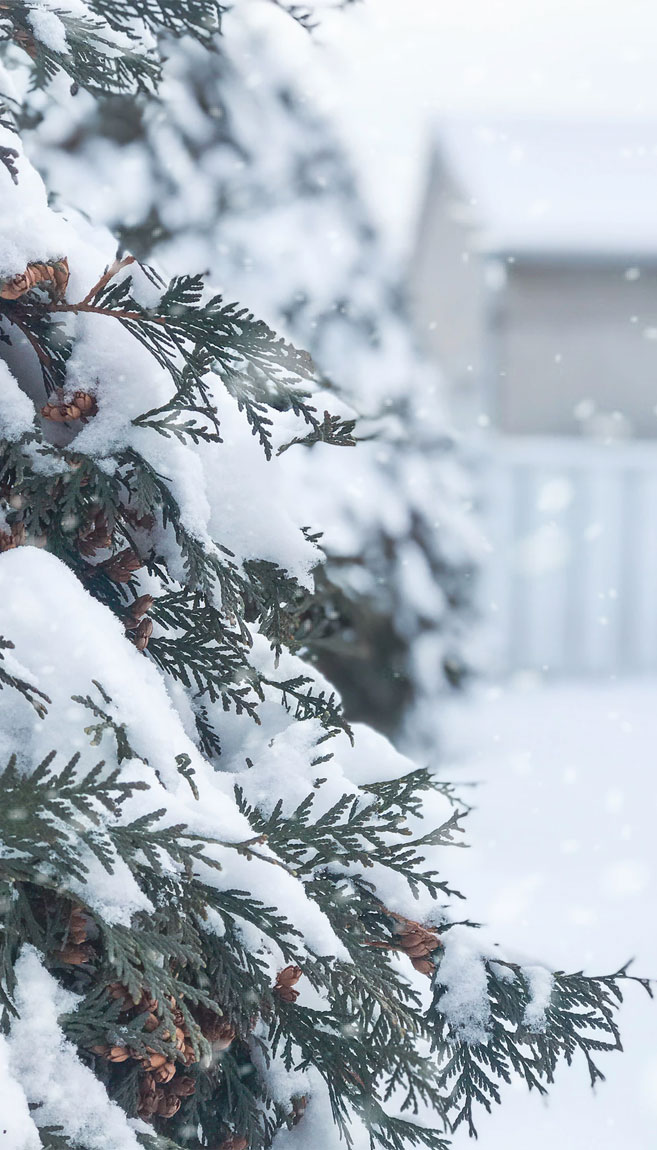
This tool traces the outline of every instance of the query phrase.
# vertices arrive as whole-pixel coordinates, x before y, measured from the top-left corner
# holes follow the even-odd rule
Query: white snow
[[[17,381],[10,371],[4,360],[0,360],[0,391],[2,395],[2,403],[0,407],[0,437],[9,441],[17,440],[24,434],[33,431],[35,410],[33,405],[27,396],[20,388]]]
[[[490,1016],[490,1005],[488,997],[486,968],[477,935],[467,928],[456,926],[442,934],[444,953],[441,959],[438,978],[439,984],[446,986],[439,998],[439,1008],[460,1039],[469,1043],[482,1043],[486,1041]]]
[[[533,679],[483,690],[473,703],[451,712],[452,747],[460,748],[461,762],[443,766],[445,776],[481,785],[463,792],[474,807],[466,826],[470,850],[451,853],[449,877],[468,897],[468,912],[507,946],[539,958],[556,970],[609,973],[634,956],[635,973],[652,977],[657,969],[654,894],[657,854],[654,830],[657,813],[657,777],[654,770],[654,749],[657,744],[657,681],[650,679],[541,686]],[[657,1008],[640,987],[628,986],[620,1016],[624,1053],[599,1056],[607,1081],[591,1092],[585,1067],[561,1068],[546,1102],[517,1083],[503,1092],[503,1105],[480,1119],[480,1145],[487,1150],[507,1150],[522,1145],[530,1128],[533,1150],[577,1150],[594,1145],[597,1150],[652,1150],[657,1112]],[[536,970],[535,1007],[549,990],[547,972]],[[465,1150],[470,1141],[463,1132],[455,1140],[456,1150]],[[531,973],[531,960],[522,964],[526,977]]]
[[[5,1035],[0,1035],[0,1136],[9,1150],[40,1150],[42,1145],[34,1122],[29,1113],[28,1100],[21,1086],[12,1073],[10,1066],[10,1049]]]
[[[344,332],[329,332],[321,346],[327,370],[352,369],[345,382],[355,406],[367,417],[380,416],[384,399],[386,443],[366,443],[353,457],[320,447],[310,453],[293,450],[271,464],[264,463],[233,402],[219,396],[225,444],[216,448],[182,446],[131,425],[131,416],[170,397],[171,382],[115,323],[81,317],[74,327],[79,338],[68,376],[71,386],[94,386],[100,413],[77,437],[76,449],[89,452],[111,472],[114,453],[130,443],[167,476],[189,530],[210,549],[220,542],[233,548],[239,563],[256,554],[282,564],[305,581],[316,554],[298,530],[305,521],[324,528],[338,558],[351,558],[372,525],[394,539],[400,559],[394,583],[399,616],[407,633],[420,634],[414,659],[428,701],[434,710],[442,637],[422,634],[426,621],[439,629],[445,607],[443,595],[428,595],[428,573],[422,552],[405,542],[414,515],[447,536],[447,557],[469,559],[474,533],[461,522],[469,495],[459,467],[442,455],[443,419],[434,378],[417,360],[406,330],[391,311],[376,354],[366,344],[354,349]],[[185,822],[196,832],[234,843],[251,836],[248,824],[236,809],[231,790],[236,780],[265,813],[280,796],[287,812],[314,787],[319,810],[346,794],[357,796],[359,784],[406,773],[413,765],[365,729],[357,728],[353,750],[344,737],[332,742],[333,761],[313,767],[320,730],[315,719],[300,724],[281,706],[276,689],[267,687],[260,729],[215,705],[210,710],[223,738],[223,771],[214,771],[191,742],[189,698],[167,687],[154,664],[127,641],[118,620],[88,595],[58,559],[30,547],[0,555],[0,633],[15,641],[24,673],[53,699],[46,718],[39,722],[25,701],[8,692],[0,693],[0,750],[5,756],[19,745],[21,769],[29,771],[52,746],[81,751],[80,770],[112,750],[109,734],[100,749],[89,748],[82,730],[90,717],[70,696],[87,693],[97,678],[111,697],[110,712],[123,723],[140,759],[127,765],[126,775],[149,780],[168,821]],[[131,1145],[97,1081],[97,1100],[57,1024],[57,1012],[75,1006],[27,948],[19,962],[19,1020],[10,1037],[11,1072],[29,1100],[43,1103],[43,1120],[62,1121],[93,1150],[126,1150]],[[319,225],[311,207],[300,219],[288,202],[274,205],[258,228],[263,261],[254,267],[246,240],[254,227],[248,209],[212,254],[227,280],[242,265],[241,285],[261,285],[263,312],[276,318],[282,297],[266,278],[270,270],[289,272],[290,299],[307,287],[311,296],[323,280],[328,310],[347,268],[365,317],[382,302],[365,255],[358,265],[357,225],[342,232],[339,208],[330,207]],[[210,850],[223,867],[219,874],[199,864],[199,874],[214,886],[247,889],[285,914],[303,934],[309,952],[347,959],[329,924],[297,878],[279,867],[266,843],[251,861],[220,844]],[[103,230],[80,232],[47,208],[42,185],[32,182],[25,207],[33,212],[34,235],[19,211],[18,235],[0,225],[0,270],[7,275],[48,252],[47,238],[58,233],[72,266],[71,297],[85,293],[111,257],[111,240]],[[484,960],[495,956],[485,937],[458,926],[445,933],[442,1006],[458,1033],[471,1040],[484,1040],[489,1016]],[[119,865],[111,877],[94,864],[84,891],[88,904],[108,921],[125,923],[148,904],[132,876]],[[601,868],[611,900],[638,898],[650,877],[650,865],[628,849]],[[426,897],[414,902],[403,878],[376,864],[369,875],[386,906],[427,922],[441,910]],[[319,1103],[301,1132],[284,1133],[280,1145],[292,1147],[302,1139],[333,1148],[336,1139],[323,1088],[309,1083]],[[545,972],[531,963],[526,967],[533,992],[526,1023],[540,1029],[550,988]],[[274,678],[307,669],[289,655],[275,668],[265,640],[255,634],[253,664]],[[245,923],[238,928],[249,947],[261,951],[273,972],[280,966],[280,950],[258,927]],[[260,174],[274,183],[282,176],[277,138],[270,139]],[[201,796],[198,803],[175,768],[175,754],[188,754]],[[190,213],[203,221],[212,189],[200,176]],[[438,864],[460,886],[462,852],[440,852]],[[136,794],[120,817],[133,817],[153,807],[153,795]],[[520,902],[541,889],[541,882],[527,866],[521,876]],[[26,429],[30,406],[13,403],[10,433]],[[206,241],[193,236],[166,257],[196,256]],[[563,837],[562,858],[578,860],[576,828]],[[291,1081],[275,1066],[272,1084],[279,1098],[290,1092]],[[35,1067],[27,1057],[37,1043],[46,1043],[52,1056]],[[606,798],[610,816],[623,808],[617,780]],[[299,234],[311,239],[314,227],[322,242],[318,250],[306,245],[295,262]],[[426,813],[451,813],[445,799],[428,797]],[[402,414],[411,380],[416,404],[408,426]],[[497,830],[509,827],[509,806],[498,814]],[[12,184],[0,207],[19,205]],[[270,498],[263,512],[254,507],[265,486]],[[290,422],[283,416],[275,429],[278,443]],[[512,944],[533,951],[533,938],[513,940]],[[166,150],[172,137],[163,130],[156,143]],[[63,1097],[61,1073],[71,1080],[71,1092]],[[33,1136],[16,1105],[26,1140]],[[244,188],[239,169],[230,190]],[[182,205],[172,197],[170,223]],[[500,927],[500,914],[490,914],[491,926]],[[175,575],[174,548],[166,556]],[[503,834],[516,851],[517,836]],[[78,1092],[86,1098],[70,1111]],[[186,116],[184,100],[174,112]],[[223,157],[207,155],[209,166]]]
[[[218,380],[209,380],[220,419],[222,444],[200,444],[198,450],[203,466],[206,487],[212,500],[208,529],[212,536],[232,551],[238,562],[253,558],[269,560],[284,568],[303,585],[312,586],[310,572],[321,557],[316,547],[305,540],[299,529],[309,522],[304,516],[305,507],[296,498],[286,498],[287,492],[284,465],[285,456],[267,461],[260,444],[252,434],[243,412]],[[249,508],[248,516],[243,515],[245,506]]]
[[[48,48],[59,53],[68,53],[68,48],[65,26],[55,12],[42,7],[31,7],[27,13],[27,19],[37,39]]]
[[[0,127],[0,145],[18,150],[19,156],[16,162],[19,183],[15,185],[5,165],[0,165],[0,279],[13,276],[24,271],[28,262],[57,259],[69,253],[72,236],[63,219],[48,210],[46,191],[40,176],[24,159],[19,137],[8,129]]]
[[[144,53],[154,47],[153,37],[142,20],[137,17],[131,19],[131,35],[121,32],[110,24],[91,6],[82,0],[28,0],[28,19],[36,36],[47,47],[53,51],[64,54],[70,52],[66,37],[65,17],[81,20],[93,27],[94,33],[91,40],[96,50],[111,58],[124,53]]]
[[[40,955],[32,946],[24,945],[15,967],[17,980],[16,1001],[19,1017],[13,1020],[9,1036],[9,1068],[14,1080],[20,1081],[26,1102],[36,1107],[35,1116],[39,1126],[61,1126],[71,1138],[90,1150],[138,1150],[139,1144],[125,1114],[118,1105],[109,1101],[104,1087],[92,1071],[80,1061],[73,1045],[65,1039],[58,1021],[59,1015],[74,1010],[77,1003],[76,996],[62,989],[41,963]],[[8,1150],[31,1150],[41,1144],[33,1136],[33,1120],[24,1114],[26,1107],[19,1096],[15,1110],[7,1118],[14,1123],[19,1119],[18,1136],[24,1140],[8,1144]],[[3,1134],[6,1117],[3,1108],[0,1123]]]
[[[539,1031],[545,1027],[546,1019],[546,1011],[549,1006],[553,985],[553,975],[545,966],[537,965],[523,967],[523,972],[528,982],[531,997],[524,1013],[524,1021],[529,1029]]]

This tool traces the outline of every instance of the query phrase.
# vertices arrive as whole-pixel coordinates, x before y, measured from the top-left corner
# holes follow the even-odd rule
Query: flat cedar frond
[[[467,1041],[442,1017],[440,1001],[443,988],[439,966],[436,976],[434,1004],[431,1013],[435,1028],[433,1040],[442,1062],[441,1084],[446,1096],[447,1112],[454,1129],[464,1122],[472,1135],[476,1135],[475,1113],[478,1106],[490,1112],[492,1104],[501,1102],[500,1084],[511,1082],[513,1074],[523,1079],[528,1087],[544,1094],[552,1083],[557,1065],[562,1058],[569,1064],[578,1056],[584,1057],[592,1085],[605,1077],[595,1060],[595,1054],[622,1050],[615,1014],[622,999],[622,983],[631,979],[625,968],[613,975],[598,978],[577,974],[554,973],[543,1022],[538,1026],[527,1025],[527,1010],[531,1000],[530,986],[523,968],[512,963],[487,961],[488,998],[491,1010],[485,1041]],[[648,993],[652,996],[651,984],[644,979],[635,979]]]
[[[35,32],[29,16],[34,6],[21,0],[12,0],[11,4],[0,4],[0,37],[13,41],[25,50],[31,61],[33,87],[42,87],[48,84],[60,70],[66,73],[74,82],[95,92],[120,92],[152,89],[159,78],[159,61],[150,53],[141,47],[132,27],[126,22],[119,41],[111,34],[112,30],[108,23],[96,16],[82,16],[66,9],[65,4],[56,14],[65,32],[66,50],[60,49],[41,39]]]
[[[178,36],[189,35],[201,40],[206,46],[210,46],[212,37],[221,29],[221,17],[228,7],[217,0],[134,0],[129,5],[118,3],[114,0],[95,0],[94,7],[111,26],[122,31],[128,30],[134,18],[141,19],[152,32],[157,33],[163,29]]]
[[[41,38],[35,31],[30,15],[35,6],[26,0],[6,0],[0,6],[0,38],[13,42],[25,50],[30,62],[33,87],[44,87],[62,70],[74,83],[96,94],[154,91],[160,78],[161,62],[145,34],[156,34],[164,30],[176,36],[192,35],[209,49],[213,48],[213,37],[220,31],[222,15],[227,7],[216,0],[134,0],[129,4],[112,0],[92,0],[88,15],[81,15],[75,8],[69,10],[65,1],[54,11],[65,33],[66,49],[58,48],[50,37]]]
[[[148,308],[139,304],[131,293],[132,283],[130,275],[117,282],[111,275],[79,303],[54,303],[47,308],[52,313],[94,314],[117,320],[148,349],[159,364],[170,372],[176,386],[176,396],[167,407],[147,412],[137,420],[138,424],[152,427],[164,434],[201,436],[204,430],[191,422],[192,431],[183,432],[184,424],[171,422],[176,411],[189,410],[212,418],[213,410],[203,377],[211,367],[218,372],[230,394],[236,398],[269,457],[271,453],[271,422],[265,414],[267,408],[292,411],[316,429],[321,426],[314,409],[307,401],[309,393],[294,385],[296,380],[313,380],[314,367],[309,356],[274,334],[263,322],[235,304],[225,304],[220,296],[204,300],[204,283],[201,276],[177,276],[167,285],[157,306]],[[188,407],[195,394],[199,396],[199,406]],[[116,265],[119,272],[129,260]]]

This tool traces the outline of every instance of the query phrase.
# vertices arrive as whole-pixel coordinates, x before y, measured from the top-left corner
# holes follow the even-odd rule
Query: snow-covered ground
[[[480,783],[476,790],[465,792],[474,805],[466,830],[471,850],[455,850],[445,862],[450,877],[468,896],[468,915],[488,924],[498,941],[554,963],[556,968],[602,973],[616,969],[634,955],[636,973],[657,976],[657,920],[655,898],[657,867],[657,679],[637,681],[543,686],[528,680],[481,690],[474,704],[456,707],[448,719],[449,736],[459,762],[449,777]],[[603,1056],[606,1081],[591,1092],[584,1066],[560,1074],[548,1101],[527,1093],[523,1086],[507,1088],[503,1106],[480,1120],[480,1150],[615,1150],[653,1150],[657,1142],[657,1007],[640,988],[629,988],[621,1016],[626,1053]],[[464,1133],[454,1141],[463,1150],[469,1141]]]

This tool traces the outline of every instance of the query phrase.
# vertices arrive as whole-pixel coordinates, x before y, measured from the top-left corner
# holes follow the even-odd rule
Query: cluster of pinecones
[[[142,1053],[125,1045],[98,1044],[92,1047],[91,1052],[115,1065],[131,1061],[140,1067],[139,1083],[138,1116],[146,1121],[155,1117],[166,1119],[173,1118],[182,1105],[182,1100],[196,1092],[195,1078],[185,1071],[199,1060],[183,1013],[173,996],[167,1000],[175,1028],[174,1035],[166,1028],[160,1036],[165,1042],[175,1041],[175,1052],[163,1053],[147,1045]],[[93,920],[82,907],[74,905],[70,912],[65,944],[56,954],[59,961],[72,965],[80,965],[89,961],[96,955],[88,940]],[[108,985],[108,993],[119,1005],[119,1012],[128,1021],[144,1015],[143,1031],[153,1033],[163,1025],[159,1001],[144,988],[137,1003],[123,984],[117,981]],[[194,1015],[203,1036],[216,1053],[228,1050],[236,1037],[235,1028],[227,1019],[204,1006],[194,1006]],[[278,972],[273,991],[284,1003],[295,1003],[299,993],[294,987],[302,975],[301,967],[290,965]],[[248,1150],[247,1138],[230,1132],[216,1150]],[[306,1108],[307,1098],[294,1099],[293,1123],[300,1121]]]
[[[429,976],[433,974],[436,967],[431,955],[443,945],[435,931],[395,913],[389,912],[396,923],[395,932],[399,949],[409,957],[415,969]]]
[[[138,1113],[140,1117],[147,1120],[153,1117],[172,1118],[180,1108],[183,1099],[196,1091],[194,1078],[185,1073],[185,1069],[198,1061],[184,1016],[173,997],[168,1002],[174,1020],[176,1053],[173,1058],[147,1046],[144,1054],[125,1046],[117,1045],[97,1045],[92,1048],[92,1052],[115,1064],[132,1060],[140,1065],[143,1072],[140,1078]],[[136,1004],[122,983],[114,982],[108,988],[111,996],[121,1003],[120,1013],[135,1016],[147,1014],[143,1029],[150,1034],[161,1026],[158,1000],[145,990]],[[197,1017],[202,1034],[212,1045],[215,1052],[227,1050],[235,1038],[235,1028],[225,1019],[204,1008],[198,1008]],[[166,1029],[161,1037],[166,1041],[170,1041],[171,1035]]]
[[[146,617],[154,603],[154,598],[147,593],[134,600],[124,618],[124,625],[138,650],[144,651],[147,647],[153,631],[153,621]],[[79,552],[86,558],[93,557],[99,549],[106,549],[112,547],[112,533],[105,513],[100,509],[78,533],[77,544]],[[98,565],[114,582],[127,583],[134,572],[142,566],[141,560],[131,548],[126,548]],[[2,548],[2,541],[0,536],[0,551]]]
[[[90,927],[92,923],[91,917],[79,906],[73,906],[69,918],[66,941],[61,950],[57,951],[55,956],[59,961],[68,965],[82,965],[92,960],[95,956],[95,951],[93,947],[88,941]]]
[[[50,400],[41,408],[41,416],[53,422],[65,422],[79,420],[85,422],[96,414],[98,410],[96,401],[93,395],[83,390],[76,390],[71,399],[67,400],[63,389],[56,389],[56,401]]]
[[[146,617],[154,603],[154,599],[151,595],[145,594],[133,601],[127,614],[124,619],[124,625],[127,632],[133,632],[133,640],[138,650],[142,651],[146,649],[153,630],[152,620]]]
[[[172,1057],[147,1046],[143,1054],[127,1046],[102,1044],[92,1047],[92,1052],[114,1064],[131,1061],[138,1063],[143,1073],[140,1077],[139,1116],[145,1119],[155,1117],[172,1118],[179,1110],[183,1098],[195,1092],[195,1080],[184,1071],[198,1060],[184,1016],[175,999],[170,997],[168,1003],[175,1027],[174,1039],[176,1049]],[[70,913],[64,945],[55,955],[59,962],[75,966],[85,964],[95,957],[95,950],[88,940],[93,920],[82,907],[74,905]],[[126,988],[118,981],[107,986],[111,997],[120,1004],[118,1012],[129,1020],[146,1014],[143,1028],[146,1033],[152,1033],[160,1028],[162,1021],[158,1000],[145,989],[136,1003]],[[230,1021],[199,1005],[195,1010],[195,1016],[202,1034],[217,1053],[228,1049],[235,1038],[236,1032]],[[172,1034],[165,1029],[161,1036],[164,1042],[171,1042]]]
[[[294,1003],[298,997],[299,993],[294,987],[302,975],[302,971],[300,967],[291,965],[278,972],[274,988],[274,993],[283,1001],[287,1003]]]
[[[128,583],[134,573],[142,567],[143,563],[141,559],[132,548],[126,548],[103,562],[100,566],[105,573],[113,582],[122,583]]]

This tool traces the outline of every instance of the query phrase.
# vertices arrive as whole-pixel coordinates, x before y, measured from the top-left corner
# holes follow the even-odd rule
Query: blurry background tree
[[[167,37],[162,47],[166,60],[160,101],[111,95],[99,101],[80,91],[72,122],[69,102],[30,96],[25,139],[54,194],[117,232],[126,248],[171,272],[206,268],[213,284],[245,303],[290,338],[310,349],[327,383],[360,418],[361,448],[336,462],[324,444],[288,454],[286,462],[293,496],[314,528],[320,528],[329,563],[319,576],[322,605],[302,610],[297,642],[342,691],[348,718],[369,721],[413,754],[434,757],[440,720],[435,704],[445,692],[462,684],[477,660],[473,650],[473,577],[482,545],[471,512],[471,492],[458,447],[449,433],[435,370],[420,359],[408,321],[398,272],[372,224],[341,140],[301,87],[297,62],[303,34],[272,4],[244,2],[223,18],[228,32],[209,54],[196,40]]]

